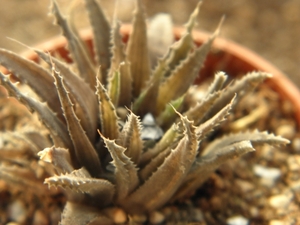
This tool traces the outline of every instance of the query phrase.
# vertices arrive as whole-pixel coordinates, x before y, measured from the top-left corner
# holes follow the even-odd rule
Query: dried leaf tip
[[[130,63],[130,67],[131,71],[133,88],[133,96],[135,97],[139,96],[139,95],[149,79],[150,75],[150,60],[148,51],[147,38],[147,28],[146,24],[144,8],[140,0],[136,0],[136,9],[134,13],[133,26],[132,32],[130,38],[128,42],[127,51],[127,57]]]
[[[194,137],[192,139],[194,139],[195,138],[196,141],[196,128],[193,124],[194,124],[194,121],[190,121],[186,115],[183,115],[179,112],[170,104],[170,105],[178,116],[179,116],[181,120],[181,124],[178,126],[183,125],[184,130],[183,130],[185,135],[186,135],[187,139],[188,138]]]
[[[189,21],[185,24],[186,30],[187,33],[191,33],[193,29],[196,24],[196,20],[200,10],[200,8],[203,2],[204,1],[200,0],[197,4],[195,8],[195,9],[190,16]]]
[[[220,35],[221,29],[226,17],[224,14],[221,18],[219,23],[213,35],[213,37],[216,37]]]

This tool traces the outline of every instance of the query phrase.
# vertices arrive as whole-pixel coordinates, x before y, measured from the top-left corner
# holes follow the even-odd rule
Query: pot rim
[[[236,58],[246,64],[255,71],[262,71],[271,73],[274,76],[266,82],[276,91],[286,99],[288,99],[293,105],[295,109],[295,117],[299,126],[300,124],[300,102],[300,91],[294,83],[282,72],[268,61],[260,56],[249,49],[239,44],[221,37],[217,37],[213,43],[213,49],[224,52]],[[64,36],[60,36],[49,39],[49,40],[35,46],[35,48],[50,52],[54,49],[63,49],[66,45],[66,40]],[[212,34],[208,32],[197,30],[193,30],[193,38],[196,43],[202,43],[206,41]],[[89,40],[93,36],[92,32],[90,28],[87,28],[80,31],[80,35],[83,40]],[[31,50],[27,50],[20,54],[24,57],[36,60],[38,56]],[[129,24],[123,24],[121,27],[120,32],[127,35],[131,32],[132,26]],[[180,37],[185,30],[183,27],[175,27],[174,30],[175,37]],[[66,50],[61,50],[66,52]]]

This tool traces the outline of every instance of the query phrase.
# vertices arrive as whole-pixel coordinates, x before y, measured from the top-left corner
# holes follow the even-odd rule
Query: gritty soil
[[[229,224],[234,221],[237,222],[231,224],[267,224],[271,225],[280,224],[300,224],[300,218],[299,214],[300,206],[300,144],[300,136],[299,127],[296,123],[293,117],[294,113],[291,103],[281,99],[279,95],[271,90],[266,88],[262,85],[255,93],[244,98],[232,114],[236,116],[234,123],[228,122],[222,126],[220,133],[227,132],[238,132],[241,130],[250,130],[257,129],[261,131],[266,130],[291,140],[291,144],[280,147],[263,146],[255,151],[222,166],[216,172],[197,193],[199,198],[196,200],[196,204],[202,209],[206,219],[207,224]]]

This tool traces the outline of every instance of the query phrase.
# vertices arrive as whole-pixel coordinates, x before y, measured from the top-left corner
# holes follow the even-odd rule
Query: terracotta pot
[[[264,71],[273,74],[273,78],[266,81],[267,85],[275,91],[281,94],[284,99],[288,99],[294,106],[295,112],[295,118],[300,126],[300,91],[281,71],[264,59],[253,52],[240,45],[228,40],[222,38],[218,38],[214,41],[213,48],[206,61],[203,69],[202,69],[196,82],[200,82],[204,77],[213,75],[217,71],[223,71],[233,77],[253,71]],[[68,61],[71,62],[66,49],[66,40],[64,37],[60,36],[37,46],[37,48],[47,51],[57,53]],[[200,45],[206,41],[211,35],[211,34],[201,31],[194,31],[193,35],[194,37],[195,43]],[[88,45],[92,50],[92,34],[90,29],[81,31],[81,37]],[[129,35],[131,30],[131,25],[124,25],[121,27],[121,31],[124,41],[127,41]],[[37,55],[31,51],[27,51],[22,54],[26,57],[36,61],[38,60]],[[185,28],[177,27],[174,30],[174,34],[176,38],[180,37]]]

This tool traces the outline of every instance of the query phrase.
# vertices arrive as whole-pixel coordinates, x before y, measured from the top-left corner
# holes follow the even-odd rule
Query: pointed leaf
[[[179,189],[172,199],[173,201],[176,200],[181,199],[187,195],[193,193],[197,189],[204,183],[214,170],[218,168],[222,164],[226,162],[230,159],[236,158],[240,156],[249,152],[255,151],[252,146],[250,141],[242,141],[230,145],[222,146],[218,151],[213,154],[210,154],[200,157],[187,176],[183,184]]]
[[[228,116],[231,109],[236,96],[234,96],[234,97],[229,104],[228,104],[215,115],[210,119],[200,125],[196,128],[196,133],[198,137],[198,140],[202,140],[218,126],[223,122],[225,121],[227,116]]]
[[[40,97],[43,102],[47,102],[50,108],[56,113],[59,118],[63,120],[62,110],[58,104],[59,100],[57,93],[54,91],[55,89],[53,82],[54,81],[50,73],[42,67],[35,63],[26,59],[25,59],[14,53],[0,48],[0,64],[7,68],[10,71],[23,83],[25,83],[30,86],[33,91]]]
[[[87,170],[83,168],[79,169],[80,170],[75,170],[68,174],[55,175],[51,177],[45,179],[45,184],[48,184],[49,187],[53,186],[57,187],[59,186],[67,190],[71,190],[71,192],[67,192],[69,200],[70,198],[73,201],[81,202],[84,204],[91,206],[102,207],[106,206],[112,202],[115,191],[114,189],[114,185],[107,180],[95,178],[91,178]],[[98,200],[101,199],[101,201]]]
[[[71,157],[68,150],[63,148],[57,148],[53,146],[54,147],[46,148],[37,154],[40,158],[40,160],[53,164],[55,166],[59,173],[71,173],[74,169],[72,165],[71,158]]]
[[[206,96],[208,96],[216,92],[220,91],[223,87],[224,83],[226,82],[227,76],[224,72],[217,72],[214,78],[214,80],[209,87],[206,93]]]
[[[178,188],[188,172],[191,166],[195,159],[197,152],[198,147],[198,143],[196,139],[195,129],[190,121],[189,121],[184,117],[182,117],[182,123],[184,124],[185,132],[184,137],[180,141],[178,145],[175,149],[171,151],[170,155],[165,159],[165,161],[150,178],[124,201],[123,206],[128,212],[140,213],[144,212],[151,211],[163,205],[168,201]]]
[[[115,141],[109,140],[102,136],[106,146],[110,153],[113,159],[113,160],[112,164],[115,166],[116,192],[115,200],[118,202],[123,200],[126,197],[138,186],[139,182],[139,180],[137,174],[137,170],[134,164],[130,158],[124,154],[126,149],[125,148],[121,146],[116,144]]]
[[[104,137],[111,139],[117,139],[119,136],[118,118],[116,112],[115,108],[109,97],[107,92],[103,85],[100,83],[98,79],[97,80],[97,90],[96,94],[98,95],[100,116],[101,127],[101,131]]]
[[[146,166],[142,168],[139,172],[139,177],[144,181],[146,181],[159,167],[160,166],[162,165],[166,158],[171,152],[171,148],[168,147],[159,153],[153,158],[152,158],[150,162],[146,164]]]
[[[286,139],[279,136],[275,136],[274,134],[270,134],[266,131],[262,132],[256,130],[254,131],[250,131],[233,134],[231,134],[216,140],[212,142],[206,147],[204,153],[203,151],[202,155],[205,155],[211,152],[213,152],[222,147],[225,146],[238,142],[244,141],[245,140],[249,140],[254,146],[259,145],[267,144],[275,146],[285,145],[290,143],[290,141]]]
[[[63,82],[63,78],[60,74],[55,68],[53,63],[52,69],[52,73],[55,80],[55,84],[59,95],[61,105],[63,109],[65,118],[67,123],[68,130],[73,143],[74,144],[75,152],[70,152],[72,158],[75,155],[81,166],[85,167],[89,171],[91,175],[97,177],[101,172],[101,168],[100,161],[96,152],[96,151],[87,136],[81,125],[79,120],[74,112],[73,105],[70,99],[67,91]]]
[[[127,55],[130,65],[133,83],[133,94],[136,98],[140,93],[142,89],[146,84],[150,76],[150,61],[148,52],[147,39],[147,29],[145,20],[145,16],[144,9],[140,0],[136,0],[136,10],[134,14],[133,29],[128,42],[127,51]]]
[[[89,17],[94,36],[94,47],[96,55],[96,60],[98,65],[100,65],[101,72],[102,78],[101,83],[105,85],[106,85],[107,81],[107,76],[108,70],[110,67],[110,61],[111,57],[110,48],[111,44],[110,43],[110,25],[101,8],[97,1],[93,0],[85,0],[85,2]]]
[[[79,77],[70,70],[68,66],[55,58],[50,58],[51,56],[41,51],[34,49],[37,54],[51,67],[53,62],[61,73],[64,78],[66,86],[70,92],[71,99],[76,105],[78,104],[79,106],[75,108],[76,115],[80,118],[81,124],[92,142],[95,138],[96,133],[98,118],[98,114],[97,99],[95,94],[88,84],[87,84]]]
[[[121,83],[120,72],[121,68],[123,65],[124,64],[120,64],[119,67],[113,74],[109,79],[110,81],[109,80],[108,90],[109,96],[113,105],[118,106],[119,99],[120,95],[120,81]]]
[[[172,46],[171,47],[167,63],[169,69],[166,75],[168,76],[173,69],[180,64],[180,62],[186,58],[191,50],[193,45],[192,31],[195,25],[196,21],[202,1],[199,1],[194,11],[190,16],[189,20],[185,26],[186,27],[186,31],[185,32],[178,42],[177,42]]]
[[[141,124],[139,118],[133,113],[131,111],[121,133],[120,138],[120,142],[119,140],[120,145],[126,148],[125,154],[137,165],[139,161],[142,153],[143,147],[143,142],[141,138]]]
[[[191,51],[193,46],[193,41],[192,37],[190,33],[186,33],[182,35],[182,36],[178,41],[171,45],[169,51],[165,57],[166,57],[166,70],[164,76],[166,77],[170,76],[171,72],[175,70],[175,68],[181,64],[183,60],[185,60],[187,58]]]
[[[214,105],[215,102],[220,96],[224,91],[217,91],[219,92],[214,92],[214,93],[209,95],[204,99],[200,102],[198,102],[195,106],[190,108],[187,112],[184,113],[184,115],[188,117],[189,120],[193,120],[196,126],[200,124],[203,119],[207,114],[208,113],[210,108]]]
[[[183,104],[185,95],[184,95],[170,102],[160,114],[156,119],[157,123],[160,127],[165,128],[170,127],[170,126],[175,120],[177,115],[178,116],[175,111],[179,111]]]
[[[159,60],[158,59],[158,64],[154,71],[154,72],[146,86],[142,91],[141,93],[134,102],[133,107],[133,112],[134,112],[142,116],[146,114],[147,113],[155,114],[158,94],[159,86],[162,79],[165,73],[166,67],[166,59],[164,58]]]
[[[81,43],[78,39],[78,38],[72,31],[64,17],[62,16],[60,11],[56,2],[56,0],[52,0],[52,12],[56,19],[56,23],[62,28],[63,34],[67,39],[69,44],[68,46],[71,53],[73,59],[76,63],[76,65],[78,68],[80,76],[89,84],[92,90],[95,90],[96,82],[96,73],[94,67],[90,58],[87,52],[85,52],[85,48],[81,45]]]
[[[186,92],[197,76],[211,47],[213,41],[220,31],[218,29],[211,38],[205,43],[200,47],[196,49],[184,60],[181,63],[172,73],[160,87],[159,92],[157,106],[157,113],[161,112],[170,101],[175,99],[182,95]]]
[[[131,103],[132,99],[132,79],[130,69],[130,65],[127,58],[126,59],[125,50],[125,46],[123,42],[122,41],[122,37],[120,34],[120,24],[116,21],[114,21],[114,25],[112,31],[112,47],[111,49],[112,53],[111,66],[109,74],[109,78],[119,67],[121,63],[122,65],[120,69],[120,92],[118,105],[122,106],[123,107],[125,106],[129,107]]]
[[[155,146],[153,149],[149,149],[145,152],[143,153],[140,161],[139,166],[142,167],[147,164],[150,160],[157,156],[157,155],[165,150],[169,147],[173,148],[173,145],[178,143],[180,137],[181,140],[180,130],[179,132],[178,126],[174,124],[174,125],[167,130],[164,135]],[[172,145],[172,146],[169,145],[173,144]]]
[[[108,203],[111,201],[114,193],[114,185],[112,184],[108,181],[103,179],[93,178],[89,175],[88,171],[83,168],[76,170],[74,170],[70,173],[63,174],[59,175],[55,175],[51,177],[45,179],[45,183],[49,185],[49,187],[52,186],[60,186],[65,189],[69,189],[73,191],[78,192],[86,193],[92,195],[100,194],[104,197],[105,196],[106,197],[101,200],[105,201],[104,200]]]
[[[238,103],[241,99],[246,94],[250,92],[255,88],[264,80],[267,78],[271,77],[271,75],[267,73],[263,72],[251,72],[242,77],[241,79],[236,81],[228,87],[226,87],[226,88],[220,97],[216,100],[214,104],[206,115],[202,122],[212,116],[227,104],[232,98],[237,93],[237,97],[235,103]]]
[[[42,103],[35,100],[23,94],[16,88],[14,84],[12,84],[9,78],[0,72],[0,79],[2,80],[2,84],[6,87],[10,94],[14,96],[23,104],[31,110],[37,112],[40,119],[45,125],[49,129],[50,133],[55,145],[62,147],[66,147],[72,149],[73,145],[68,134],[67,128],[66,126],[48,106],[46,103]]]
[[[202,5],[202,0],[201,0],[199,1],[198,1],[197,5],[194,10],[190,16],[188,21],[186,25],[185,23],[186,31],[186,32],[191,33],[196,23],[197,17],[199,13],[201,5]]]

